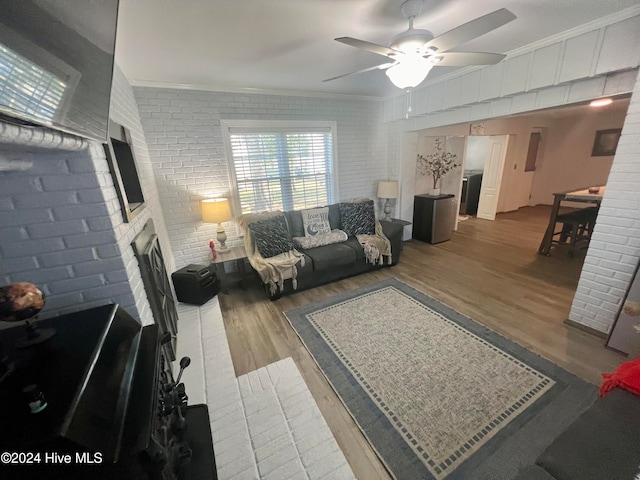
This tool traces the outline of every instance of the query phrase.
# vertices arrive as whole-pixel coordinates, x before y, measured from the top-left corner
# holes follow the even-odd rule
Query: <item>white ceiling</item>
[[[374,71],[323,83],[323,79],[384,63],[386,58],[336,42],[334,37],[349,36],[385,45],[408,26],[400,11],[402,0],[120,0],[116,61],[133,84],[186,85],[209,89],[234,90],[248,89],[376,96],[390,96],[399,93],[382,71]],[[503,7],[512,11],[518,18],[498,29],[463,45],[455,50],[504,53],[636,5],[639,0],[425,0],[425,9],[415,22],[415,28],[427,29],[437,36],[461,24]],[[454,67],[435,67],[427,78],[433,78],[451,71]]]

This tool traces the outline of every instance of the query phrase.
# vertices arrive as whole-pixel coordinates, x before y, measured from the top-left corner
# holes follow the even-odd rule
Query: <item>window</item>
[[[242,213],[279,210],[290,210],[315,207],[332,203],[335,189],[334,172],[334,136],[335,124],[329,123],[296,122],[288,124],[281,122],[237,122],[223,122],[223,129],[227,136],[227,146],[232,162],[232,182],[234,186],[237,211]]]

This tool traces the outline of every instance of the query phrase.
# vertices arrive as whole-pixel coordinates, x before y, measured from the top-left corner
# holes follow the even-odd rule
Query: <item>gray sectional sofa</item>
[[[640,471],[640,396],[617,387],[605,396],[600,398],[549,445],[537,459],[534,465],[529,466],[519,472],[515,480],[633,480]]]
[[[384,220],[380,222],[384,234],[389,240],[391,244],[392,261],[390,265],[385,259],[384,265],[377,265],[367,262],[363,248],[355,236],[349,236],[347,240],[342,242],[306,249],[295,246],[296,250],[305,255],[304,265],[297,263],[297,288],[294,289],[291,279],[285,280],[283,290],[271,293],[269,286],[265,284],[265,291],[272,300],[279,298],[283,295],[321,285],[354,275],[397,264],[402,250],[403,225]],[[299,210],[284,212],[286,220],[289,238],[305,236],[302,214]],[[333,204],[329,206],[329,222],[332,229],[340,229],[344,226],[341,217],[340,204]]]

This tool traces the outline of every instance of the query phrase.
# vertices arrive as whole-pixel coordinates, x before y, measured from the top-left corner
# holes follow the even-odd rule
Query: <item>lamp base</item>
[[[390,199],[387,198],[385,202],[383,212],[384,210],[385,216],[384,220],[389,221],[391,220],[391,212]]]
[[[221,224],[221,223],[218,224],[217,235],[217,239],[220,244],[220,247],[218,248],[218,252],[224,252],[222,253],[229,251],[229,248],[225,245],[227,238],[226,232],[225,231]]]

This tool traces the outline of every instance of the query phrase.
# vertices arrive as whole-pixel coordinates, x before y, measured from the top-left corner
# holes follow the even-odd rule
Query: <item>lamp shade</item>
[[[379,181],[378,185],[377,198],[393,199],[398,198],[398,194],[399,190],[398,181],[394,180],[383,180]]]
[[[396,87],[403,89],[416,87],[424,80],[433,66],[433,64],[421,57],[408,57],[402,59],[402,61],[387,69],[385,73]]]
[[[214,199],[206,199],[201,202],[202,210],[202,219],[204,223],[219,223],[228,221],[232,219],[229,203],[226,198],[216,198]]]

